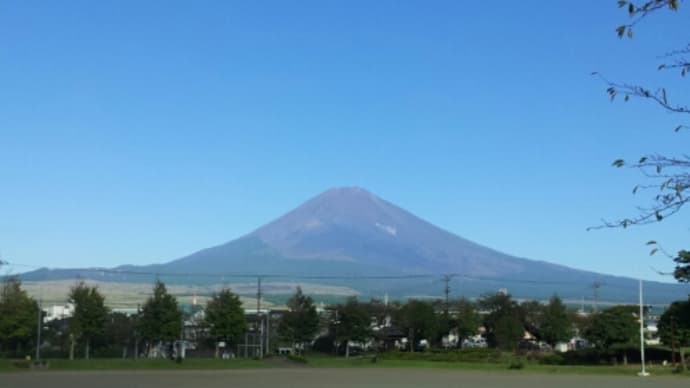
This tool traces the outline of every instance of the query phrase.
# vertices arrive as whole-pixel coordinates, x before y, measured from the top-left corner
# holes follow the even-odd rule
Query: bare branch
[[[670,102],[665,88],[659,88],[653,92],[646,88],[640,86],[625,84],[620,84],[609,82],[607,91],[612,101],[619,95],[623,95],[626,102],[631,97],[646,98],[654,101],[659,105],[668,111],[676,113],[690,114],[690,107],[683,105],[675,105]]]
[[[646,207],[638,207],[639,214],[635,217],[612,221],[602,220],[602,224],[588,228],[588,230],[593,230],[606,228],[621,227],[625,228],[634,225],[643,225],[658,222],[679,212],[684,205],[690,201],[690,196],[685,195],[690,188],[690,159],[686,155],[682,158],[672,158],[660,155],[649,155],[642,158],[637,162],[629,165],[620,159],[614,162],[614,166],[619,167],[625,166],[636,169],[648,179],[655,183],[639,185],[633,189],[633,195],[643,192],[656,191],[652,199],[652,206]]]

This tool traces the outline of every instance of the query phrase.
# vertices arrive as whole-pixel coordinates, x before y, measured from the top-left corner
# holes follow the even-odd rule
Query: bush
[[[296,355],[288,355],[287,358],[288,360],[299,363],[306,364],[307,364],[308,360],[305,357]]]
[[[327,354],[332,354],[335,350],[334,341],[336,340],[331,336],[319,336],[315,341],[311,349],[317,352]]]
[[[528,359],[547,365],[608,365],[622,359],[624,354],[627,354],[628,363],[640,363],[640,357],[639,348],[632,346],[627,346],[608,350],[592,348],[569,351],[564,353],[542,354],[527,355]],[[645,351],[646,358],[648,362],[656,362],[660,363],[671,359],[671,352],[667,349],[659,347],[648,347]]]
[[[556,353],[552,354],[547,354],[540,357],[539,357],[537,361],[541,364],[548,365],[563,365],[565,362],[563,355]]]
[[[32,363],[32,362],[27,360],[23,360],[21,361],[14,361],[13,360],[12,365],[14,368],[23,369],[28,369],[31,367]]]
[[[432,350],[425,352],[413,352],[415,353],[397,351],[384,353],[379,354],[381,359],[404,360],[423,360],[428,361],[451,362],[489,363],[498,363],[506,360],[500,351],[493,349],[471,348],[473,349],[441,350]]]
[[[523,369],[525,365],[522,359],[518,358],[514,358],[509,362],[508,367],[510,369],[517,369],[515,370]]]

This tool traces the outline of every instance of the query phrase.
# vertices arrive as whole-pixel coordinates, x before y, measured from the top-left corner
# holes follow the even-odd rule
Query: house
[[[71,317],[74,313],[74,304],[68,303],[64,305],[56,305],[45,307],[41,310],[45,313],[43,321],[46,322],[50,322],[56,320],[60,320]]]

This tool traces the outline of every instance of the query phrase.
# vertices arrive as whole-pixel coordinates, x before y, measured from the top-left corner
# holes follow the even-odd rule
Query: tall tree
[[[289,300],[287,304],[288,310],[281,319],[278,328],[278,334],[285,340],[290,342],[294,346],[299,344],[301,349],[304,344],[313,340],[319,328],[320,320],[314,304],[312,298],[303,294],[301,287],[297,287],[295,294]]]
[[[147,341],[149,345],[149,351],[156,344],[161,344],[164,342],[170,343],[180,336],[182,325],[182,312],[179,307],[176,299],[173,295],[169,294],[164,283],[160,281],[156,281],[153,290],[153,295],[147,299],[142,308],[139,321],[139,331],[143,339]]]
[[[452,303],[455,313],[452,319],[452,324],[456,329],[459,337],[463,339],[472,335],[476,334],[481,324],[481,321],[478,313],[476,304],[467,299],[463,298]]]
[[[639,323],[634,306],[614,306],[593,315],[584,334],[585,338],[596,345],[599,348],[609,350],[616,345],[624,345],[635,344],[638,339],[639,333]]]
[[[574,327],[572,314],[568,312],[567,308],[559,297],[554,295],[543,309],[543,317],[539,331],[540,335],[540,339],[544,341],[553,347],[558,343],[566,341],[570,339],[574,333]]]
[[[117,312],[111,312],[106,318],[106,322],[104,330],[105,339],[110,343],[120,345],[122,348],[122,357],[123,359],[127,358],[128,348],[134,342],[135,336],[135,317]]]
[[[532,300],[522,302],[520,305],[524,319],[524,325],[526,330],[540,340],[542,338],[541,332],[545,317],[545,306],[539,301]]]
[[[629,162],[619,158],[612,163],[616,167],[628,166],[641,172],[646,181],[631,190],[635,194],[652,191],[651,204],[639,208],[639,213],[632,217],[628,217],[615,221],[605,221],[600,227],[624,227],[658,222],[680,211],[690,199],[688,192],[690,188],[690,155],[677,156],[656,154],[646,154],[635,161]],[[619,95],[625,101],[635,98],[646,100],[661,108],[661,110],[682,117],[673,129],[676,133],[690,128],[690,124],[687,120],[690,114],[690,106],[672,99],[671,89],[667,87],[651,88],[633,83],[623,83],[611,82],[602,76],[607,85],[607,92],[613,102]],[[624,9],[630,18],[628,22],[615,28],[618,36],[631,38],[638,24],[652,15],[665,10],[675,12],[679,10],[681,0],[651,0],[637,1],[617,0],[618,6]],[[684,78],[690,71],[690,43],[680,49],[668,52],[662,56],[665,61],[656,68],[660,71],[676,71]],[[669,255],[676,264],[673,274],[678,281],[690,282],[690,252],[683,250],[676,255]],[[665,250],[655,247],[651,253]],[[650,241],[649,245],[657,245],[655,241]]]
[[[370,335],[371,316],[369,315],[368,310],[363,304],[358,303],[356,297],[348,299],[345,304],[337,306],[339,319],[337,331],[337,336],[336,340],[341,343],[344,342],[346,350],[346,358],[348,358],[350,353],[350,341],[354,341],[361,342],[366,340]]]
[[[90,287],[82,281],[71,288],[69,295],[69,302],[74,305],[74,313],[70,322],[70,331],[73,339],[79,339],[84,342],[86,359],[90,359],[90,353],[91,341],[94,337],[103,333],[108,309],[105,307],[103,295],[99,292],[96,286]]]
[[[227,344],[234,343],[247,329],[247,324],[241,302],[238,296],[228,289],[224,289],[219,293],[214,295],[207,303],[205,311],[205,323],[209,327],[210,333],[216,340],[216,346],[215,357],[218,358],[218,342],[223,340]]]
[[[410,345],[410,351],[414,351],[416,345],[419,341],[424,339],[429,340],[434,340],[437,336],[439,329],[439,317],[436,313],[432,304],[424,301],[411,299],[398,311],[398,321],[404,333],[408,333],[408,341]]]
[[[14,347],[15,351],[20,352],[22,346],[28,343],[35,334],[38,310],[38,305],[21,287],[21,283],[19,279],[15,277],[7,277],[3,281],[0,287],[0,347],[8,349]]]
[[[491,295],[484,295],[479,301],[479,306],[490,313],[484,317],[484,325],[487,330],[487,338],[490,345],[501,349],[517,351],[519,341],[524,337],[524,321],[523,312],[519,305],[507,294],[498,293]]]
[[[671,346],[673,351],[677,349],[680,351],[682,368],[686,369],[684,347],[690,346],[690,300],[673,302],[665,312],[661,316],[658,324],[659,336],[663,343],[668,346]]]

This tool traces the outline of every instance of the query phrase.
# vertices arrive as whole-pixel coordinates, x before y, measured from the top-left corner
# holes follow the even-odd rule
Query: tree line
[[[298,288],[287,302],[287,309],[281,313],[275,327],[276,345],[287,347],[297,354],[309,349],[349,356],[353,344],[370,344],[379,350],[397,349],[414,352],[428,348],[459,347],[463,338],[482,335],[489,347],[517,353],[527,332],[537,341],[553,347],[562,342],[567,342],[576,335],[588,341],[598,349],[609,350],[637,345],[639,338],[639,320],[637,306],[615,306],[586,316],[568,308],[558,296],[553,296],[548,302],[518,301],[506,293],[485,294],[476,300],[462,299],[447,301],[412,300],[388,303],[378,300],[360,301],[355,296],[319,311],[313,299]],[[105,299],[97,287],[79,281],[69,291],[69,301],[75,309],[69,318],[44,323],[44,342],[67,350],[70,360],[80,353],[88,360],[94,347],[121,348],[123,358],[128,356],[128,349],[134,349],[134,356],[157,357],[179,355],[178,345],[185,336],[185,320],[198,322],[196,329],[203,334],[194,340],[205,341],[215,347],[214,355],[219,358],[221,345],[227,350],[242,342],[250,327],[239,296],[226,288],[212,296],[203,308],[185,312],[163,282],[156,281],[151,294],[135,315],[112,312],[105,304]],[[28,354],[35,348],[39,305],[21,287],[21,281],[10,276],[4,280],[0,292],[0,354]],[[662,315],[658,325],[660,337],[665,344],[681,347],[690,345],[690,300],[674,302]],[[454,334],[460,341],[448,343],[448,333]]]

